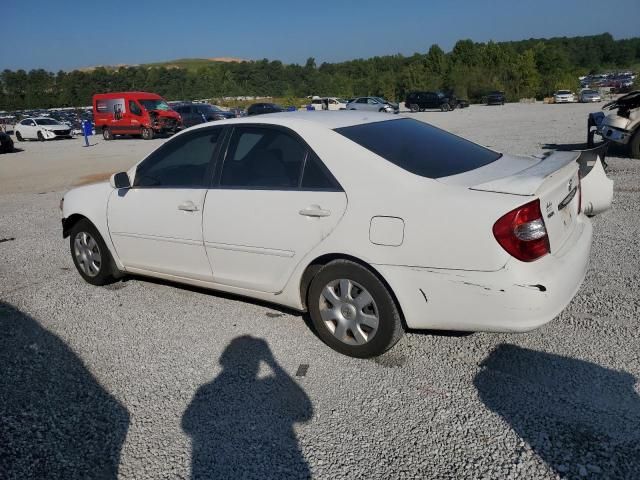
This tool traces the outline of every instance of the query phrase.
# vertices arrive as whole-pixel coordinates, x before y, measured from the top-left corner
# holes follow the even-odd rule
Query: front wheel
[[[94,225],[87,219],[80,220],[72,227],[70,237],[70,249],[72,258],[78,272],[84,280],[93,285],[105,285],[114,282],[113,269],[113,261],[104,241]]]
[[[154,135],[154,133],[153,129],[149,128],[143,128],[142,131],[142,138],[146,140],[150,140],[153,139]]]
[[[640,159],[640,129],[638,129],[635,133],[631,139],[629,143],[629,147],[630,153],[631,158]]]
[[[310,316],[318,335],[328,346],[341,353],[352,357],[365,358],[380,355],[395,345],[404,333],[399,311],[389,291],[379,278],[365,267],[347,260],[336,260],[322,267],[313,279],[310,286],[307,300]]]
[[[37,138],[38,140],[44,142],[42,141],[46,141],[45,140],[44,136],[41,131],[38,131],[37,134]]]
[[[19,142],[23,142],[24,140],[24,139],[19,131],[16,131],[16,138]]]

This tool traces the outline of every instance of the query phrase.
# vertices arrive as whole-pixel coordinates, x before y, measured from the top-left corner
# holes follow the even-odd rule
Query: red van
[[[182,128],[182,121],[180,115],[172,109],[163,98],[156,94],[144,92],[120,92],[116,93],[97,94],[93,96],[93,111],[95,127],[97,132],[101,131],[105,140],[112,140],[117,135],[140,135],[145,139],[151,139],[157,134],[175,132]]]

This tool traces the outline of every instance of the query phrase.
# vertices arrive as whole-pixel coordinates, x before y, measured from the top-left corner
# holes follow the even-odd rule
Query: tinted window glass
[[[337,132],[391,162],[412,173],[430,178],[438,178],[458,174],[484,166],[500,158],[500,154],[474,143],[425,123],[411,119],[403,119],[371,123],[336,129]]]
[[[221,137],[222,129],[213,129],[182,135],[167,143],[141,164],[137,168],[134,186],[143,187],[159,187],[194,188],[207,186],[205,175],[218,141]]]
[[[135,101],[131,100],[129,102],[129,109],[132,114],[137,115],[141,115],[141,113],[142,113],[140,108],[136,103]]]
[[[309,153],[305,164],[301,187],[309,189],[331,189],[333,190],[338,188],[336,183],[319,159],[314,153]]]
[[[293,188],[298,186],[306,150],[295,138],[279,130],[256,127],[241,127],[235,128],[231,138],[220,181],[221,186],[263,188]]]

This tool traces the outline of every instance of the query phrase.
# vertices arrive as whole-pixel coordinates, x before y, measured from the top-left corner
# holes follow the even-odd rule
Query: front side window
[[[222,139],[222,128],[200,130],[187,134],[181,135],[168,142],[161,147],[137,167],[134,187],[181,188],[202,188],[208,185],[206,174],[215,152],[218,141]]]
[[[392,163],[414,174],[430,178],[439,178],[462,173],[482,167],[499,159],[501,154],[423,122],[407,118],[403,119],[369,123],[335,129],[335,131]]]
[[[289,189],[298,187],[307,149],[295,138],[281,130],[261,127],[239,127],[234,129],[229,144],[221,175],[220,186],[229,187]]]
[[[142,112],[140,108],[134,100],[129,100],[129,110],[132,114],[136,115],[140,115],[143,113]]]

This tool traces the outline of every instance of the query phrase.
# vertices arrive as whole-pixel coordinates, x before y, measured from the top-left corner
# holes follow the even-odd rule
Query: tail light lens
[[[581,181],[581,177],[579,174],[578,179],[578,214],[582,212],[582,192]]]
[[[524,262],[530,262],[550,253],[549,241],[544,220],[541,213],[539,199],[533,201],[515,209],[502,216],[493,226],[493,234],[500,245],[512,256]]]

